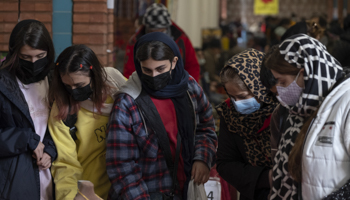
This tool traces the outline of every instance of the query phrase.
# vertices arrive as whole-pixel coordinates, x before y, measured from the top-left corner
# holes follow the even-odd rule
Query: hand
[[[41,159],[43,155],[44,151],[44,149],[45,145],[41,142],[39,140],[39,143],[35,150],[33,151],[33,155],[32,155],[35,159],[36,157],[36,159],[38,163]]]
[[[271,168],[269,171],[269,180],[270,188],[272,188],[273,182],[273,171]]]
[[[49,154],[45,153],[44,153],[40,161],[38,162],[37,163],[38,166],[43,168],[41,169],[44,170],[48,169],[51,165],[51,156]]]
[[[202,161],[196,160],[198,161],[195,161],[192,167],[191,178],[192,179],[194,179],[194,183],[197,183],[198,185],[206,183],[209,179],[210,173],[210,171],[206,163]]]

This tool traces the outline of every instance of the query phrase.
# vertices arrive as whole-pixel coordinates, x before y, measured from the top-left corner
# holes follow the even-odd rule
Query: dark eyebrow
[[[149,70],[149,68],[145,67],[140,67],[147,70]]]
[[[74,86],[77,87],[84,84],[85,83],[81,82],[79,83],[75,83]],[[67,88],[68,86],[71,87],[70,85],[66,84],[64,84]]]
[[[243,93],[241,93],[235,96],[240,97],[245,97],[251,94],[247,93],[249,94]],[[233,97],[233,95],[232,95],[227,92],[228,95]]]
[[[244,94],[239,94],[238,97],[246,97],[248,95]]]
[[[20,52],[20,56],[27,56],[28,57],[30,55],[22,54]]]
[[[165,64],[163,65],[161,65],[155,68],[157,70],[160,68],[165,66]],[[149,68],[145,67],[142,66],[142,68],[149,70],[151,70]]]
[[[165,64],[163,65],[161,65],[156,68],[156,70],[157,70],[165,66]]]
[[[36,55],[37,56],[42,55],[46,53],[47,52],[43,52]],[[32,57],[30,55],[22,54],[19,55],[23,56]]]
[[[47,52],[43,52],[37,55],[37,56],[45,54]]]

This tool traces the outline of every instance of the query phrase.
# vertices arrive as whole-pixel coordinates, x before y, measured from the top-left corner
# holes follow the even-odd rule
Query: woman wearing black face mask
[[[105,159],[106,147],[105,143],[107,123],[114,99],[114,95],[125,81],[125,79],[118,70],[111,67],[103,67],[93,51],[85,45],[75,45],[65,49],[58,57],[54,71],[52,86],[50,93],[50,100],[53,104],[49,120],[49,128],[57,148],[58,155],[56,160],[52,165],[52,172],[56,186],[56,199],[74,199],[77,194],[78,189],[77,180],[90,180],[94,185],[95,193],[103,199],[107,199],[110,183],[106,171],[106,163]]]
[[[9,53],[6,57],[6,60],[1,64],[0,75],[0,167],[0,189],[1,199],[28,199],[32,200],[47,199],[53,199],[52,192],[53,188],[50,170],[51,162],[57,157],[56,149],[54,144],[47,129],[47,123],[49,115],[49,105],[47,99],[49,88],[48,80],[47,76],[53,63],[54,57],[54,50],[52,41],[50,35],[45,27],[41,22],[34,20],[25,20],[18,23],[13,30],[10,37],[9,46]]]
[[[211,107],[201,88],[193,78],[188,75],[184,68],[178,47],[170,37],[163,33],[156,32],[147,34],[140,38],[134,47],[136,72],[132,74],[127,82],[118,93],[109,122],[109,131],[107,141],[107,173],[113,185],[110,194],[112,199],[186,199],[188,184],[191,179],[196,183],[201,184],[206,182],[209,177],[209,171],[214,161],[217,143]]]

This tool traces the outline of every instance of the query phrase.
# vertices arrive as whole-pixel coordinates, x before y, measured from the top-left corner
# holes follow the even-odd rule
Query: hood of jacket
[[[141,81],[136,71],[132,73],[132,74],[126,82],[125,84],[120,87],[119,91],[117,91],[116,95],[121,94],[119,93],[124,93],[129,95],[130,96],[134,99],[135,99],[140,95],[142,90],[142,86]]]

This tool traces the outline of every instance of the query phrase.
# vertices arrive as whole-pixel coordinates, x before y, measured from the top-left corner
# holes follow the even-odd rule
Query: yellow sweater
[[[57,200],[72,200],[76,196],[78,189],[77,180],[90,180],[94,185],[95,193],[104,199],[107,199],[109,189],[111,185],[106,170],[106,144],[105,140],[106,136],[106,126],[108,122],[108,117],[106,116],[95,114],[81,107],[77,115],[77,120],[76,124],[77,130],[76,134],[78,139],[74,141],[69,132],[69,128],[60,120],[56,120],[55,116],[57,116],[58,110],[56,104],[54,104],[51,111],[49,121],[49,128],[52,138],[56,145],[58,155],[56,160],[52,164],[51,172],[54,178],[56,197]],[[105,103],[113,103],[113,99],[109,97]]]

